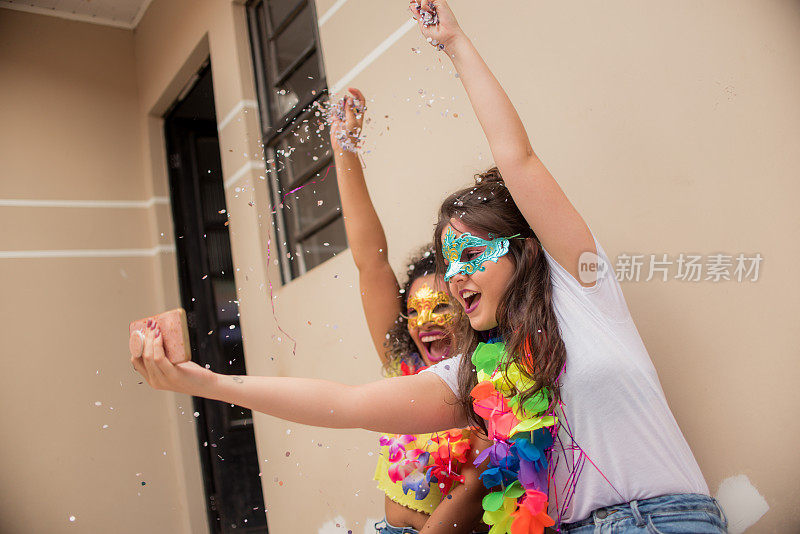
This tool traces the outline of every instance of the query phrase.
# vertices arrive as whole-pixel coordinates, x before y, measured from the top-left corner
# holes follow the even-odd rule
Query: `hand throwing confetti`
[[[429,4],[427,8],[423,10],[420,1],[414,2],[414,6],[420,18],[419,20],[424,27],[436,26],[439,22],[436,6],[433,4]]]
[[[343,150],[355,153],[358,153],[362,141],[361,132],[361,127],[358,125],[348,124],[347,113],[347,107],[350,106],[354,114],[356,122],[360,122],[366,108],[364,102],[357,98],[350,96],[346,96],[334,102],[328,101],[329,102],[315,103],[326,124],[331,128],[336,142]]]

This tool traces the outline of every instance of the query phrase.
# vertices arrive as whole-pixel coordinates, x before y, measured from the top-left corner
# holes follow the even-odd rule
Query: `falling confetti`
[[[424,11],[422,8],[422,6],[419,1],[414,2],[414,6],[420,18],[419,19],[421,23],[424,27],[436,26],[439,22],[438,14],[436,8],[434,4],[429,4]]]
[[[292,340],[293,344],[292,350],[292,354],[296,356],[297,341],[283,329],[278,321],[275,308],[275,303],[274,303],[276,296],[274,295],[273,284],[270,276],[269,269],[267,271],[267,279],[270,296],[270,302],[273,318],[278,329],[282,333]],[[267,247],[267,263],[269,263],[271,250],[270,249],[271,238],[268,238],[266,243]],[[330,170],[331,166],[329,166],[328,171]],[[325,176],[327,178],[327,171]]]
[[[348,99],[342,98],[334,102],[329,101],[325,102],[316,102],[315,104],[318,110],[317,115],[324,119],[324,123],[331,127],[338,123],[344,123],[346,120],[346,107]],[[350,134],[345,129],[337,128],[335,130],[336,141],[342,149],[351,152],[357,153],[362,139],[359,137],[354,140]],[[357,118],[361,118],[366,106],[359,99],[352,98],[353,106]],[[317,132],[321,131],[323,124],[321,124]]]

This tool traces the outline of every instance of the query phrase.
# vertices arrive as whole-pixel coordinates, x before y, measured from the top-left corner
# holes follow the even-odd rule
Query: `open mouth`
[[[419,337],[427,356],[428,360],[435,363],[448,357],[450,352],[450,341],[445,333],[440,331],[419,332]]]
[[[464,302],[465,313],[468,314],[472,313],[478,306],[481,295],[479,292],[468,290],[461,290],[460,295]]]

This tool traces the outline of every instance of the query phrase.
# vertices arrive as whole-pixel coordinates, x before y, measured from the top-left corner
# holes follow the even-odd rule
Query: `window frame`
[[[326,179],[336,179],[332,147],[329,154],[307,168],[299,176],[294,176],[291,166],[286,167],[290,177],[290,183],[282,184],[278,168],[279,156],[277,152],[282,142],[297,127],[302,127],[304,120],[312,121],[315,117],[312,105],[316,102],[323,102],[328,96],[328,89],[321,50],[315,1],[299,0],[273,29],[269,9],[269,0],[250,0],[246,5],[257,96],[259,104],[259,116],[269,193],[274,209],[272,215],[277,243],[275,249],[278,257],[283,285],[308,273],[302,246],[305,241],[340,220],[343,236],[347,247],[340,200],[335,209],[322,215],[307,226],[296,229],[288,219],[282,196],[288,197],[287,192],[310,182],[328,167],[332,167]],[[312,19],[312,41],[281,72],[277,72],[276,48],[272,43],[308,8]],[[272,90],[284,83],[311,58],[315,56],[319,75],[316,84],[306,95],[298,95],[299,101],[288,111],[279,115],[272,97]],[[326,126],[323,135],[328,135]]]

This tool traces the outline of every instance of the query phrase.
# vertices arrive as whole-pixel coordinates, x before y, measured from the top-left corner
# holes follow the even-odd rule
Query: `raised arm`
[[[348,241],[359,275],[359,285],[363,307],[369,331],[379,357],[385,362],[386,358],[384,343],[386,335],[401,311],[401,304],[398,281],[388,261],[387,243],[384,231],[370,198],[361,164],[357,153],[347,149],[357,145],[363,125],[363,117],[365,110],[365,98],[359,90],[350,88],[344,100],[345,120],[335,116],[331,129],[331,145],[333,149],[344,220]]]
[[[150,386],[156,389],[173,391],[234,404],[286,420],[313,426],[333,428],[362,428],[386,433],[413,434],[440,431],[465,425],[467,420],[456,404],[454,394],[444,382],[431,372],[380,380],[376,382],[354,386],[316,379],[284,377],[234,376],[214,373],[192,362],[173,364],[165,357],[162,339],[157,329],[147,329],[143,356],[131,358],[134,369],[142,375]]]
[[[418,21],[421,33],[446,53],[453,63],[487,139],[495,162],[518,207],[549,253],[578,280],[578,260],[583,251],[596,252],[595,245],[587,225],[548,170],[535,153],[519,115],[504,90],[469,39],[459,26],[445,0],[423,0],[422,11],[429,11],[434,5],[438,18],[438,25],[425,25],[414,1],[409,9]]]

